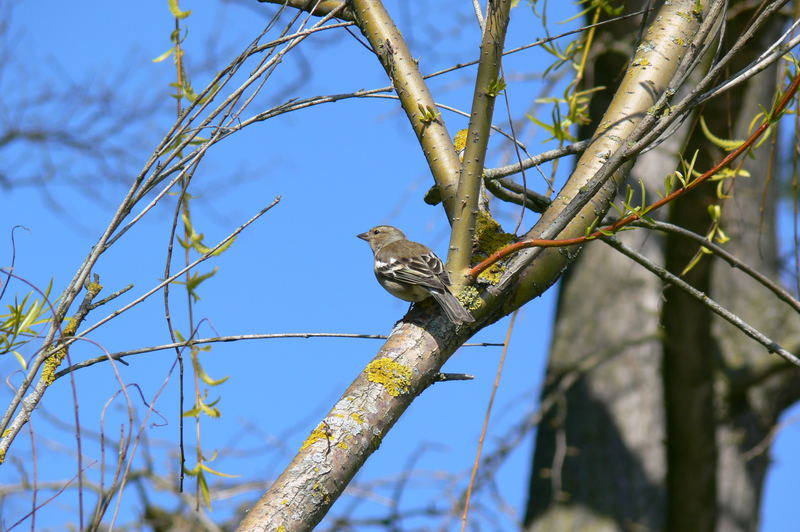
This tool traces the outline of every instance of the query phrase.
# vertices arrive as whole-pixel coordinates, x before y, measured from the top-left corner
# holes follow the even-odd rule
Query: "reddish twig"
[[[800,75],[797,75],[790,85],[775,109],[743,143],[710,169],[684,187],[667,195],[643,209],[641,213],[634,213],[627,216],[610,225],[600,228],[588,235],[566,239],[530,239],[511,244],[501,249],[469,270],[467,274],[470,279],[474,281],[482,272],[500,260],[523,249],[534,247],[560,247],[581,244],[604,235],[613,233],[639,219],[646,214],[657,209],[692,190],[707,180],[750,148],[767,129],[778,118],[788,105],[800,85]]]

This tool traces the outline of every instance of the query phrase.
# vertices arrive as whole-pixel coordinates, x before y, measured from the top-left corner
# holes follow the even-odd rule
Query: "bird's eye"
[[[377,229],[375,229],[374,231],[373,229],[373,234],[377,235],[378,234],[381,232]]]

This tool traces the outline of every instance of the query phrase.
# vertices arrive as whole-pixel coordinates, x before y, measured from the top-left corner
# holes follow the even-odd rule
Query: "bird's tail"
[[[475,320],[472,316],[460,303],[456,297],[447,290],[443,291],[443,292],[431,290],[431,294],[445,312],[448,317],[453,323],[466,322],[472,322]]]

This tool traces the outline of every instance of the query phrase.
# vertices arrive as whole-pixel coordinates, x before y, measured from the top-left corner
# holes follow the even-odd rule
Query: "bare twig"
[[[590,140],[585,140],[543,152],[534,156],[524,160],[520,163],[516,163],[492,169],[485,169],[484,174],[484,180],[494,180],[509,176],[539,165],[546,162],[566,156],[583,152],[590,143]]]
[[[781,286],[728,252],[722,247],[709,240],[705,237],[682,227],[668,223],[649,219],[635,222],[631,225],[639,227],[651,228],[664,232],[677,234],[691,239],[711,251],[725,261],[732,267],[740,270],[774,293],[778,298],[788,304],[800,314],[800,302]]]
[[[337,18],[350,21],[353,21],[353,12],[346,4],[346,2],[341,2],[337,0],[256,0],[261,3],[266,3],[277,4],[294,8],[305,11],[312,15],[318,16],[322,16],[335,13]]]
[[[461,531],[463,532],[466,528],[471,496],[481,459],[482,450],[486,435],[494,401],[499,386],[505,359],[507,352],[517,313],[516,309],[512,315],[509,323],[503,348],[496,373],[495,379],[489,400],[479,440],[475,458],[465,499],[461,522]]]
[[[530,209],[534,212],[541,213],[545,211],[552,202],[548,197],[534,191],[528,189],[507,178],[492,180],[484,180],[486,187],[493,195],[502,200],[520,205]]]
[[[477,21],[481,31],[481,34],[483,34],[485,30],[485,20],[480,4],[480,0],[472,0],[473,7]]]
[[[281,339],[292,338],[333,338],[385,340],[389,337],[385,335],[369,334],[327,333],[277,333],[275,334],[248,334],[216,337],[192,339],[182,342],[177,342],[124,351],[85,360],[74,364],[56,373],[55,378],[57,379],[71,372],[110,360],[118,360],[122,362],[124,357],[154,352],[163,350],[176,349],[211,343],[222,343],[246,340]],[[478,342],[462,344],[462,347],[501,347],[503,343]]]
[[[643,255],[629,248],[613,237],[601,237],[601,240],[647,269],[663,280],[680,289],[743,332],[762,345],[771,353],[775,353],[793,365],[800,367],[800,358],[787,350],[733,313],[722,306],[702,292]]]

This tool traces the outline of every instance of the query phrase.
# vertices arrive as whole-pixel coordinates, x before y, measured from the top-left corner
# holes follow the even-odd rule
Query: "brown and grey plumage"
[[[433,297],[442,308],[453,323],[475,321],[450,291],[450,278],[442,262],[429,248],[420,243],[409,241],[401,230],[391,226],[377,226],[357,236],[369,243],[374,253],[374,272],[380,284],[393,295],[405,301],[416,302]]]

